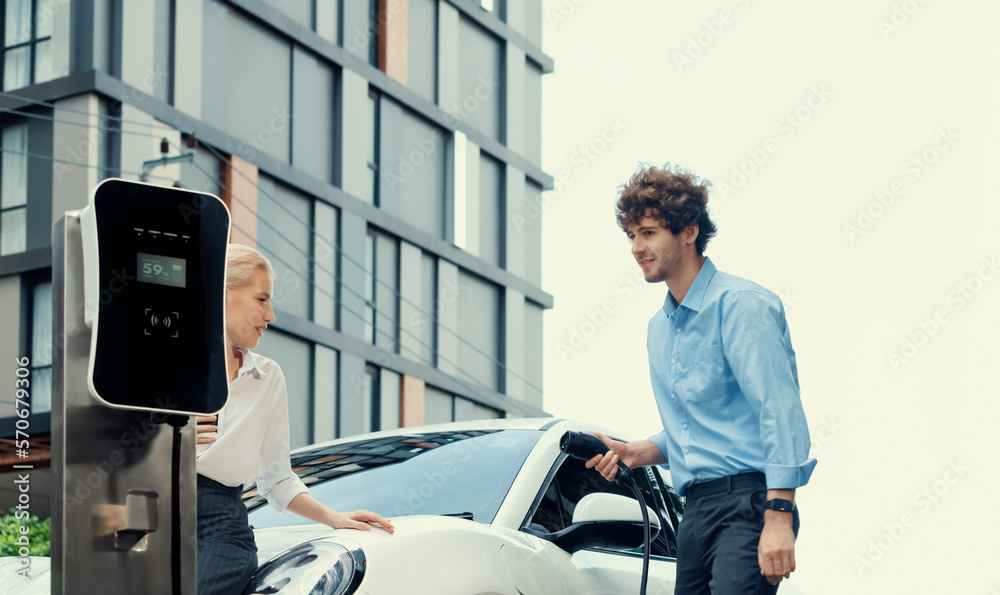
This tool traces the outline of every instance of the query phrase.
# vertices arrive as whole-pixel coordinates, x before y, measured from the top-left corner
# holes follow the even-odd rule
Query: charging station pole
[[[228,396],[224,358],[223,323],[225,252],[229,230],[229,212],[215,196],[109,179],[95,189],[90,208],[103,204],[103,218],[93,212],[69,211],[55,223],[53,233],[53,334],[51,594],[100,593],[104,595],[192,595],[196,593],[196,429],[187,416],[219,411]],[[97,261],[87,261],[98,249],[86,244],[101,232],[111,239],[101,240],[100,277],[96,276]],[[132,224],[142,220],[155,223],[157,237]],[[98,314],[105,347],[98,346]],[[187,229],[185,236],[158,231]],[[90,295],[90,282],[101,291]]]
[[[84,269],[79,212],[68,212],[55,225],[53,251],[54,336],[64,341],[54,350],[52,440],[53,493],[51,554],[53,595],[69,595],[82,593],[171,595],[175,593],[193,594],[196,590],[195,563],[196,510],[194,424],[182,429],[180,476],[180,518],[171,518],[171,470],[172,428],[141,412],[111,409],[98,403],[88,391],[87,378],[92,332],[85,324]],[[172,527],[179,526],[181,538],[180,560],[172,561]],[[175,592],[171,564],[180,563],[182,584]],[[167,372],[167,366],[150,363],[150,379]]]

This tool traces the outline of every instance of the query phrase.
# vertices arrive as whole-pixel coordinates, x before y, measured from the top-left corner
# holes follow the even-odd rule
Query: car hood
[[[393,517],[391,521],[395,529],[394,535],[375,527],[368,531],[349,529],[333,529],[323,524],[314,524],[254,529],[255,539],[257,544],[259,564],[288,548],[308,540],[323,538],[335,541],[341,539],[350,544],[361,546],[368,556],[382,542],[417,539],[428,533],[444,531],[457,531],[483,533],[493,532],[491,526],[460,518],[429,515],[417,515],[413,516]]]

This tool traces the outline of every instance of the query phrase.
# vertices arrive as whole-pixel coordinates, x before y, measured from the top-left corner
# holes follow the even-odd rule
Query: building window
[[[437,367],[438,318],[439,314],[438,301],[438,261],[433,253],[423,252],[421,256],[421,285],[420,304],[421,312],[418,319],[419,357],[422,362],[432,367]]]
[[[385,165],[382,178],[384,183],[382,190],[384,204],[389,202],[388,196],[393,193],[399,205],[399,212],[403,220],[437,238],[445,238],[446,167],[447,153],[443,146],[447,141],[447,132],[415,113],[400,106],[395,106],[395,121],[385,117],[383,130]]]
[[[479,220],[478,225],[479,245],[478,254],[480,258],[489,263],[501,267],[505,266],[505,200],[505,167],[503,163],[484,152],[480,152],[479,175],[479,191],[478,202]]]
[[[30,315],[31,325],[28,337],[29,344],[27,352],[30,353],[31,387],[31,410],[33,414],[50,412],[52,405],[52,283],[48,280],[29,285],[30,299]]]
[[[457,298],[458,312],[458,339],[461,344],[458,353],[457,365],[461,380],[469,379],[490,390],[503,392],[502,335],[501,331],[504,327],[503,289],[471,272],[459,270],[458,287],[461,291]]]
[[[39,15],[39,5],[44,6],[48,4],[37,0],[6,0],[3,14],[4,46],[3,75],[3,90],[21,89],[32,84],[48,81],[54,78],[52,33],[53,29],[53,19],[51,14]]]
[[[400,428],[400,375],[390,370],[381,368],[375,364],[367,363],[362,391],[362,414],[361,427],[363,432],[372,432]]]
[[[425,386],[425,399],[424,424],[428,424],[446,423],[454,420],[454,397],[451,393],[430,385]]]
[[[370,150],[367,163],[371,176],[372,202],[375,206],[379,206],[379,170],[380,162],[379,158],[380,144],[380,94],[375,90],[370,88],[369,93],[368,108],[369,128],[372,132],[370,144]]]
[[[364,296],[365,301],[364,332],[364,338],[371,344],[375,344],[375,314],[376,310],[375,297],[376,280],[375,279],[375,269],[376,233],[373,229],[369,229],[366,238],[364,271],[366,275],[364,286],[365,291]]]
[[[312,245],[310,229],[313,225],[312,216],[314,200],[309,196],[301,194],[262,175],[259,180],[260,198],[258,205],[258,245],[262,253],[270,259],[274,268],[273,306],[305,320],[311,320],[313,289]]]
[[[383,22],[380,18],[380,13],[379,8],[380,0],[369,0],[369,29],[370,37],[368,41],[368,60],[370,65],[379,69],[379,53],[380,37],[383,33],[381,27]]]
[[[504,417],[504,413],[498,410],[433,386],[427,385],[425,389],[425,424],[445,423],[455,421],[468,421],[488,419],[499,419]]]
[[[28,127],[26,122],[4,128],[0,137],[0,147],[2,154],[0,161],[0,256],[25,252],[27,243],[27,185],[28,161],[27,157]]]
[[[380,427],[381,414],[380,409],[380,396],[381,392],[380,381],[380,369],[376,366],[372,364],[367,364],[364,380],[363,401],[363,411],[362,426],[366,432],[371,432],[378,431]]]
[[[407,87],[433,104],[437,101],[438,23],[438,0],[410,0],[407,9]]]
[[[503,131],[504,123],[503,110],[506,87],[504,73],[504,42],[468,17],[461,15],[459,22],[459,46],[462,50],[458,57],[458,87],[457,104],[453,106],[441,106],[447,111],[461,110],[462,118],[465,122],[489,137],[502,143],[506,141]]]
[[[291,449],[313,444],[314,394],[314,343],[307,341],[288,333],[270,327],[265,333],[254,352],[271,359],[280,367],[285,380]]]
[[[395,238],[370,228],[366,244],[365,265],[367,277],[365,284],[366,311],[365,316],[365,337],[372,344],[392,353],[399,353],[399,241]]]

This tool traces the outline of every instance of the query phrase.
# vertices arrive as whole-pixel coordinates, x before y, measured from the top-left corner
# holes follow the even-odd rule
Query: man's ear
[[[692,223],[685,227],[681,232],[682,240],[685,244],[694,244],[699,234],[700,229],[697,223]]]

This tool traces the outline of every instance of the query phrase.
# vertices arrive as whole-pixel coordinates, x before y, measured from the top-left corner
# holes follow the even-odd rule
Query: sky
[[[555,307],[545,313],[545,409],[556,416],[600,421],[638,439],[661,430],[651,391],[645,347],[646,324],[665,298],[666,286],[645,284],[612,214],[616,191],[640,163],[677,163],[714,182],[709,208],[720,230],[705,252],[720,269],[767,286],[783,300],[796,354],[803,402],[818,464],[809,484],[796,493],[802,516],[793,585],[804,593],[950,593],[1000,595],[1000,573],[994,565],[1000,528],[995,502],[1000,489],[996,331],[1000,328],[1000,184],[996,164],[1000,156],[1000,5],[984,0],[847,0],[831,3],[766,0],[652,1],[545,0],[542,49],[555,61],[555,71],[543,79],[543,168],[556,178],[556,188],[543,196],[543,288],[555,297]]]

